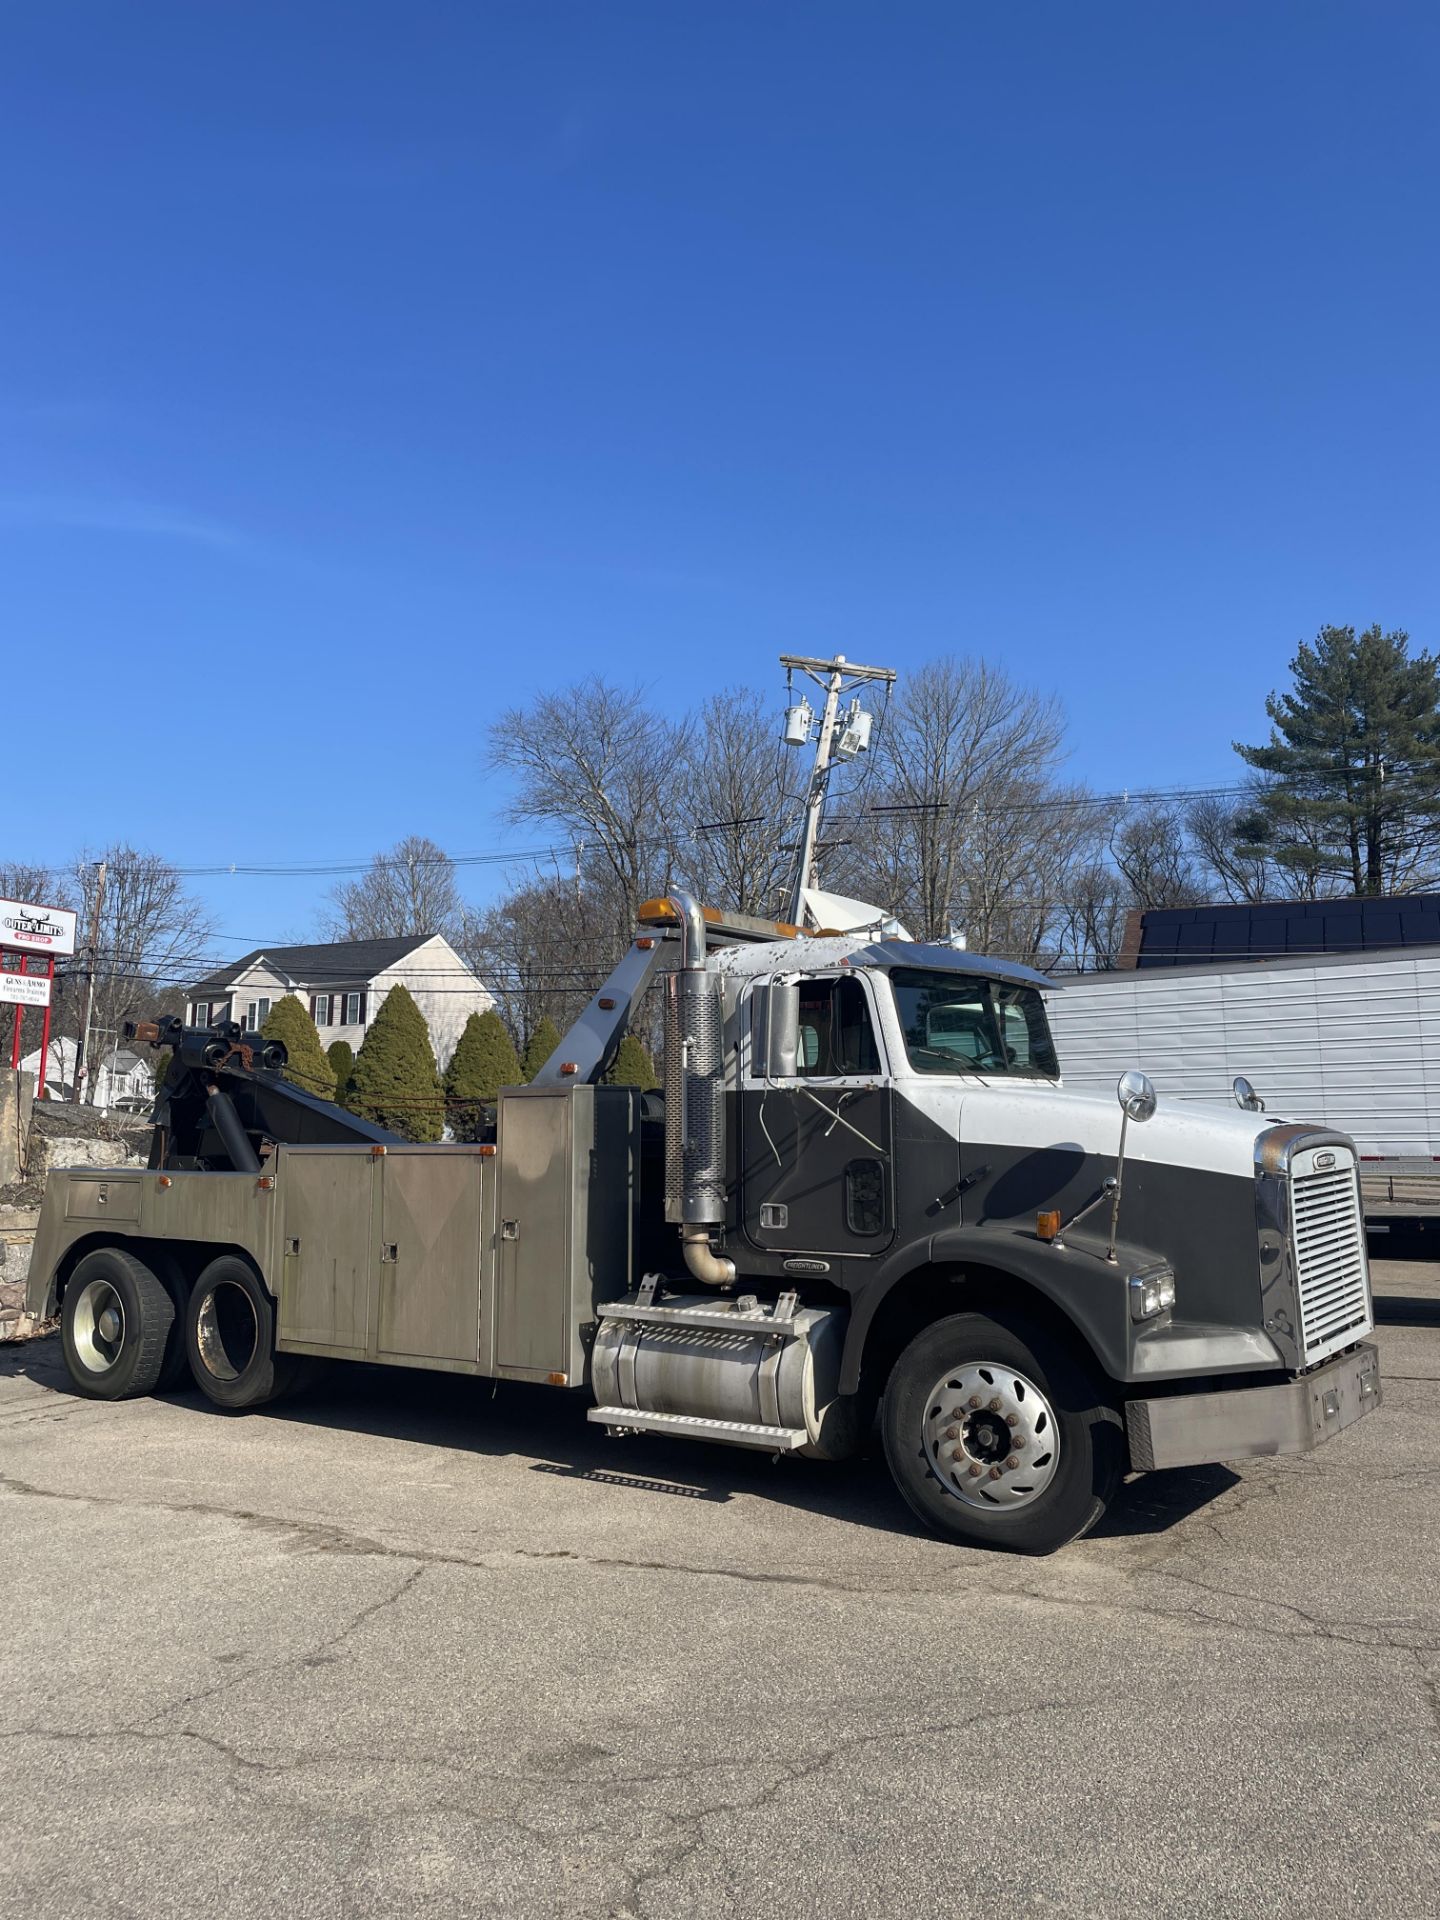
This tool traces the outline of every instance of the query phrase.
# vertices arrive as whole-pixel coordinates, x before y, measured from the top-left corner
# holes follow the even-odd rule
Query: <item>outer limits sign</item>
[[[0,899],[0,948],[15,951],[32,951],[57,955],[73,955],[75,951],[77,915],[74,911]]]

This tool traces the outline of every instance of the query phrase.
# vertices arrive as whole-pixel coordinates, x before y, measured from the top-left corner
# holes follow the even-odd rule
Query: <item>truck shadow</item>
[[[1422,1327],[1440,1327],[1440,1297],[1391,1294],[1376,1294],[1373,1301],[1377,1324]]]
[[[635,1492],[639,1496],[725,1504],[737,1497],[759,1498],[815,1515],[888,1533],[926,1536],[891,1482],[877,1435],[859,1458],[841,1463],[775,1461],[767,1455],[646,1435],[616,1441],[588,1419],[582,1397],[514,1382],[481,1382],[442,1373],[349,1365],[325,1368],[306,1393],[256,1412],[256,1417],[494,1458],[512,1457],[530,1472]],[[1102,1540],[1162,1533],[1182,1522],[1236,1484],[1238,1475],[1218,1465],[1140,1476],[1124,1483],[1091,1539]],[[50,1339],[0,1351],[0,1374],[22,1375],[64,1399],[75,1399],[56,1342]],[[190,1388],[157,1397],[199,1419],[243,1418],[214,1407],[197,1389]]]
[[[347,1365],[329,1370],[303,1395],[266,1410],[274,1418],[428,1446],[528,1461],[530,1472],[668,1498],[723,1504],[738,1496],[761,1498],[803,1511],[892,1533],[926,1534],[894,1488],[877,1433],[858,1458],[838,1463],[778,1460],[767,1454],[643,1435],[615,1438],[587,1418],[582,1397],[515,1382],[478,1382],[449,1374]],[[1139,1476],[1123,1484],[1091,1539],[1122,1538],[1165,1532],[1227,1491],[1240,1477],[1226,1467],[1213,1466]],[[174,1396],[201,1412],[228,1419],[195,1392]]]

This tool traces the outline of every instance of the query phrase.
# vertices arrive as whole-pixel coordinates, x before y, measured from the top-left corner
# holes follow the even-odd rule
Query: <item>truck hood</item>
[[[897,1091],[938,1126],[953,1131],[966,1145],[1029,1150],[1067,1150],[1113,1158],[1118,1151],[1122,1116],[1117,1100],[1057,1089],[1053,1083],[970,1079],[958,1081],[917,1078],[897,1084]],[[1162,1092],[1151,1120],[1129,1124],[1126,1142],[1127,1161],[1167,1165],[1249,1178],[1254,1177],[1256,1141],[1278,1123],[1276,1116],[1251,1114],[1233,1107],[1166,1100]]]

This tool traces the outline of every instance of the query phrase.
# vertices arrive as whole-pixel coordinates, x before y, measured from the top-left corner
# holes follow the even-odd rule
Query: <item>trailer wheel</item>
[[[220,1255],[203,1270],[192,1288],[186,1315],[186,1351],[193,1380],[216,1405],[231,1410],[245,1409],[277,1398],[293,1385],[296,1371],[290,1356],[275,1354],[274,1304],[249,1263],[235,1255]]]
[[[69,1277],[61,1310],[62,1351],[71,1380],[78,1392],[92,1398],[114,1400],[150,1393],[160,1380],[176,1313],[171,1295],[151,1268],[120,1247],[101,1247],[84,1256]]]
[[[932,1530],[971,1545],[1046,1555],[1087,1532],[1102,1515],[1119,1480],[1121,1440],[1090,1369],[1059,1343],[1037,1331],[1014,1329],[977,1312],[951,1316],[926,1327],[901,1354],[886,1386],[881,1414],[885,1450],[892,1475],[909,1505]]]

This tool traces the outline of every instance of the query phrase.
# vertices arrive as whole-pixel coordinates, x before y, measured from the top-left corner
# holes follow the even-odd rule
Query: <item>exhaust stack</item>
[[[734,1263],[712,1252],[710,1229],[725,1220],[725,1162],[722,983],[706,966],[706,937],[700,905],[686,892],[667,896],[682,924],[681,967],[666,980],[666,1219],[679,1225],[685,1262],[692,1275],[706,1285],[727,1286],[737,1278]]]

